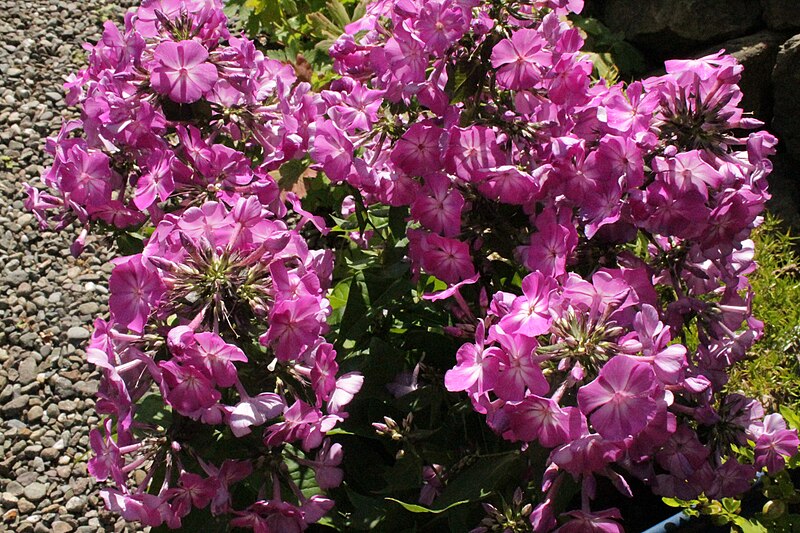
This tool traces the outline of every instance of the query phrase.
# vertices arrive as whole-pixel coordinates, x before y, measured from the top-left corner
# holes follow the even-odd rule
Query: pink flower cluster
[[[176,528],[193,507],[212,505],[212,514],[235,513],[237,522],[247,525],[292,520],[298,529],[320,518],[333,504],[322,496],[307,499],[298,489],[299,507],[281,500],[280,462],[270,465],[276,492],[270,506],[259,502],[244,510],[233,510],[228,491],[231,484],[248,476],[255,466],[246,460],[224,463],[219,469],[191,447],[191,433],[171,432],[137,419],[137,404],[146,394],[156,394],[190,428],[199,423],[214,427],[226,426],[237,439],[266,424],[261,441],[267,450],[296,442],[297,453],[318,451],[313,462],[320,488],[336,486],[341,480],[341,447],[325,439],[325,434],[346,416],[343,408],[360,388],[363,378],[354,372],[337,378],[336,351],[323,339],[329,307],[325,294],[332,267],[330,252],[309,250],[303,238],[279,219],[274,219],[255,197],[239,198],[232,207],[214,201],[163,218],[141,254],[119,258],[110,277],[110,322],[99,319],[88,350],[89,360],[102,369],[103,378],[97,412],[110,417],[104,429],[91,432],[94,455],[89,468],[99,480],[113,480],[118,486],[101,491],[108,506],[126,518],[154,526],[164,522]],[[144,492],[155,470],[165,462],[167,471],[160,490]],[[149,471],[136,490],[129,489],[128,474],[137,467]],[[191,471],[186,462],[199,464],[203,474]],[[111,436],[111,419],[116,420],[115,439]]]
[[[755,268],[750,232],[760,221],[776,138],[763,131],[741,134],[760,125],[739,109],[741,66],[723,52],[695,60],[666,62],[666,74],[626,85],[595,82],[580,33],[562,15],[582,9],[582,2],[543,1],[528,5],[442,0],[425,2],[387,1],[371,3],[364,17],[350,25],[331,50],[340,79],[322,94],[328,110],[318,122],[311,156],[332,180],[353,185],[367,202],[409,207],[409,255],[414,271],[437,277],[451,288],[430,298],[456,297],[454,334],[474,337],[458,351],[457,365],[444,376],[447,389],[467,392],[475,410],[486,415],[489,425],[507,440],[538,443],[552,451],[542,488],[546,495],[530,517],[537,532],[557,527],[551,495],[566,474],[580,482],[585,500],[580,513],[563,516],[570,523],[605,514],[591,515],[597,476],[606,476],[623,493],[630,494],[626,477],[646,481],[657,494],[690,499],[702,493],[714,498],[738,495],[746,489],[758,469],[778,470],[800,442],[776,414],[766,419],[759,402],[725,392],[727,373],[761,334],[762,324],[750,315],[752,293],[746,275]],[[730,455],[731,444],[742,444],[760,439],[754,464],[742,464]],[[510,264],[528,271],[514,293],[502,276]],[[460,291],[477,283],[480,303],[470,306]],[[699,342],[691,346],[684,340],[694,332]]]
[[[59,230],[76,220],[85,227],[73,250],[79,254],[88,229],[138,229],[148,236],[141,253],[117,258],[109,282],[109,320],[98,318],[87,356],[102,372],[97,411],[106,418],[101,428],[92,430],[89,469],[98,480],[110,483],[100,492],[108,508],[143,525],[178,527],[194,507],[227,517],[232,525],[263,531],[301,531],[327,513],[334,504],[323,492],[342,483],[342,448],[325,434],[348,416],[344,409],[360,388],[364,378],[358,373],[339,374],[335,348],[324,339],[330,307],[326,297],[333,269],[332,252],[313,249],[285,219],[289,213],[271,172],[292,158],[304,156],[321,100],[306,83],[297,83],[292,67],[265,58],[248,39],[230,36],[219,0],[149,0],[126,16],[124,32],[107,22],[101,41],[89,47],[89,66],[67,81],[68,100],[81,109],[81,119],[69,122],[46,144],[55,161],[42,178],[51,193],[29,188],[29,205],[44,225],[51,219]],[[311,471],[320,490],[312,494],[291,476],[290,466]],[[307,215],[291,195],[289,199],[302,217]]]
[[[449,310],[447,331],[464,341],[443,380],[447,390],[462,394],[501,439],[549,452],[538,498],[526,505],[514,498],[535,531],[620,530],[618,510],[593,508],[600,477],[628,496],[633,478],[649,485],[656,494],[683,498],[736,496],[748,488],[757,471],[778,472],[800,443],[779,415],[766,415],[758,402],[725,389],[731,364],[743,359],[764,328],[751,314],[752,290],[746,276],[755,269],[750,231],[760,223],[776,140],[739,109],[741,65],[722,52],[695,60],[666,62],[666,74],[624,85],[595,80],[580,32],[565,17],[582,9],[583,0],[539,0],[523,3],[476,0],[378,0],[330,48],[339,77],[317,95],[297,79],[291,66],[265,58],[252,42],[229,34],[219,0],[146,0],[126,17],[123,31],[108,22],[100,42],[87,48],[90,64],[67,81],[68,100],[82,111],[46,144],[55,162],[42,177],[49,191],[28,187],[28,206],[44,225],[62,229],[77,221],[83,229],[72,250],[81,253],[88,231],[136,230],[147,236],[140,253],[117,258],[110,280],[110,318],[98,319],[87,356],[103,372],[97,409],[107,419],[91,433],[93,476],[110,484],[101,492],[107,505],[127,519],[177,528],[194,507],[230,517],[230,525],[262,531],[302,531],[335,505],[323,492],[342,483],[342,447],[327,438],[364,382],[359,372],[339,373],[336,350],[326,339],[334,253],[309,245],[300,232],[308,222],[325,235],[325,220],[304,210],[292,192],[283,197],[272,174],[288,161],[309,156],[333,183],[353,187],[341,213],[353,213],[356,200],[407,209],[408,261],[422,287],[434,277],[448,288],[425,296]],[[454,470],[437,462],[425,469],[422,502],[432,506]],[[581,488],[581,509],[558,509],[556,495],[570,476]],[[313,470],[318,494],[302,486],[291,469]],[[739,461],[731,449],[754,442],[753,461]],[[351,235],[360,247],[370,247],[380,236],[368,231]],[[418,364],[409,384],[394,384],[397,397],[416,387]]]
[[[101,41],[88,46],[88,67],[69,77],[66,86],[68,103],[81,107],[81,119],[66,122],[57,136],[48,139],[46,149],[55,159],[42,178],[49,192],[28,187],[28,207],[36,214],[42,226],[63,229],[76,220],[86,230],[99,223],[119,229],[136,228],[148,220],[155,224],[168,212],[208,199],[232,203],[241,197],[256,196],[279,217],[283,211],[276,184],[268,172],[277,169],[284,161],[304,156],[321,100],[312,94],[308,83],[298,83],[292,67],[264,57],[251,40],[229,35],[220,0],[148,0],[137,10],[128,12],[123,30],[107,21]],[[86,232],[77,241],[73,252],[80,253]]]

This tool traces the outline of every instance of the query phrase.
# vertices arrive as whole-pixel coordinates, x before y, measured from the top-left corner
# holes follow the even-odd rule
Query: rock
[[[761,0],[761,5],[763,9],[763,13],[762,17],[768,28],[783,31],[787,30],[800,29],[800,3],[796,0]]]
[[[82,304],[78,307],[78,311],[80,314],[93,316],[99,313],[100,307],[97,303],[93,302],[87,302]]]
[[[0,503],[6,508],[16,507],[19,500],[19,498],[13,494],[9,492],[3,492],[0,496]]]
[[[12,417],[17,415],[21,413],[23,409],[27,406],[30,399],[28,395],[20,395],[6,403],[0,410],[4,416],[8,417]]]
[[[67,336],[69,340],[83,340],[87,339],[91,337],[91,333],[85,328],[77,326],[74,326],[69,328],[67,332]]]
[[[786,39],[776,32],[762,31],[755,34],[735,39],[716,45],[694,55],[700,57],[715,53],[722,49],[734,56],[744,67],[739,85],[744,95],[741,104],[744,110],[753,113],[755,117],[765,121],[771,120],[772,114],[772,73],[781,43]]]
[[[800,123],[797,119],[800,114],[800,71],[800,33],[784,43],[780,48],[772,75],[774,104],[773,128],[794,160],[800,162]]]
[[[24,489],[23,485],[15,480],[11,480],[6,487],[6,492],[14,496],[19,497],[23,495]]]
[[[47,485],[39,482],[35,482],[25,487],[24,492],[24,497],[32,502],[37,502],[43,500],[47,493]]]
[[[25,498],[21,498],[18,502],[17,507],[20,513],[27,514],[34,510],[36,506]]]
[[[32,406],[28,411],[26,416],[29,423],[33,423],[38,421],[43,417],[44,411],[42,407],[37,405],[38,406]]]
[[[61,455],[60,451],[52,447],[48,447],[43,449],[40,455],[41,458],[46,461],[51,461],[57,459]]]
[[[37,365],[36,360],[29,356],[21,362],[18,368],[19,376],[18,380],[21,385],[26,385],[35,381],[37,372],[36,373]]]
[[[29,280],[29,273],[22,269],[17,269],[5,275],[5,278],[12,286],[21,284],[21,283]]]
[[[54,533],[70,533],[75,529],[68,523],[60,520],[56,520],[51,525],[51,531]]]
[[[602,20],[612,31],[622,31],[626,38],[660,59],[689,51],[697,46],[721,41],[745,35],[758,28],[761,23],[761,5],[753,0],[649,0],[645,2],[637,0],[607,0],[603,11]]]
[[[73,496],[66,503],[65,507],[68,512],[73,513],[81,513],[85,509],[86,505],[86,501],[85,497]]]

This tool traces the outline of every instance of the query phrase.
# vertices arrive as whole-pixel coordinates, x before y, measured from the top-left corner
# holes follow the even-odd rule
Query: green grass
[[[729,390],[740,390],[753,397],[758,398],[770,413],[782,405],[797,410],[800,406],[800,257],[796,254],[798,238],[789,234],[775,216],[768,215],[764,224],[755,231],[753,236],[756,246],[756,261],[760,267],[749,277],[755,292],[753,315],[765,323],[765,336],[751,349],[750,358],[735,365],[728,386]]]

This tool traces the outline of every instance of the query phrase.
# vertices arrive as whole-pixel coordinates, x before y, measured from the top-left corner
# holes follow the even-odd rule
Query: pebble
[[[84,340],[90,338],[91,334],[89,330],[85,328],[78,326],[73,326],[67,331],[67,335],[68,339],[73,340]]]
[[[46,496],[47,492],[47,485],[39,482],[34,482],[24,488],[24,497],[32,502],[38,502],[42,500]]]
[[[70,533],[75,529],[68,523],[63,521],[57,520],[59,521],[54,521],[51,525],[52,533]]]
[[[73,496],[66,503],[65,507],[68,512],[73,513],[80,513],[84,510],[86,505],[86,501],[85,497]]]
[[[32,423],[36,422],[42,419],[44,412],[43,408],[37,405],[30,408],[27,413],[27,420]]]

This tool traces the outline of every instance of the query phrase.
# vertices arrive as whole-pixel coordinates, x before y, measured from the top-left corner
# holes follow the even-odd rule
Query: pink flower
[[[561,408],[554,400],[534,395],[528,395],[525,399],[519,402],[510,402],[505,409],[509,417],[509,432],[503,436],[515,440],[521,440],[527,442],[537,440],[544,446],[549,448],[562,445],[585,431],[585,421],[578,410],[572,407]]]
[[[421,222],[423,226],[433,231],[448,237],[457,236],[461,229],[461,214],[465,201],[461,194],[455,189],[451,188],[451,184],[446,175],[439,173],[428,174],[425,180],[425,185],[411,206],[411,216]]]
[[[433,232],[424,236],[422,243],[422,264],[424,269],[448,284],[456,283],[462,280],[469,278],[475,274],[474,268],[467,243],[461,241],[440,236]]]
[[[451,392],[466,391],[481,393],[493,389],[498,370],[498,360],[492,354],[499,349],[495,348],[484,349],[484,322],[479,322],[477,327],[475,344],[468,343],[461,346],[456,355],[457,361],[457,366],[447,371],[444,379],[446,388]]]
[[[766,416],[763,427],[757,439],[755,447],[755,466],[761,468],[766,467],[769,473],[774,473],[783,469],[785,465],[785,458],[792,457],[797,454],[800,443],[795,429],[787,429],[786,424],[780,414],[775,413]]]
[[[191,103],[199,100],[212,89],[218,79],[217,67],[205,61],[210,57],[208,52],[204,46],[194,40],[186,40],[178,42],[166,41],[157,46],[153,54],[156,65],[152,70],[150,78],[151,84],[158,93],[166,95],[176,103]]]
[[[448,48],[462,36],[468,27],[460,10],[450,2],[443,0],[424,2],[420,15],[415,24],[415,28],[419,34],[427,49],[438,56],[445,52]]]
[[[422,176],[441,169],[439,140],[442,136],[442,128],[424,122],[413,124],[396,143],[392,151],[390,158],[395,165],[408,174],[416,176]]]
[[[328,178],[335,182],[340,182],[345,180],[350,172],[353,159],[353,144],[345,134],[331,121],[322,121],[317,125],[316,134],[311,155],[316,162],[321,165]]]
[[[549,66],[551,59],[551,54],[541,49],[545,43],[539,32],[533,29],[520,29],[512,34],[511,39],[503,39],[492,49],[491,62],[493,67],[497,69],[497,80],[499,84],[509,89],[516,90],[531,89],[540,79],[539,66]]]
[[[343,407],[350,403],[354,397],[360,390],[364,381],[364,376],[357,372],[350,372],[343,375],[336,380],[335,388],[327,405],[327,409],[329,413],[334,414],[339,413],[343,411]]]
[[[638,434],[656,414],[657,407],[656,396],[657,384],[652,367],[644,362],[637,361],[634,357],[619,355],[611,359],[602,369],[597,379],[581,388],[578,393],[578,401],[581,411],[588,416],[595,429],[604,437],[611,440],[621,440],[629,436]]]
[[[204,478],[200,475],[183,471],[180,476],[178,487],[170,488],[165,492],[165,496],[171,499],[170,503],[176,515],[180,517],[186,516],[194,508],[201,509],[208,506],[215,493],[215,480],[212,478]]]
[[[141,255],[126,257],[117,264],[113,270],[109,280],[109,287],[111,294],[109,301],[109,308],[114,319],[118,324],[138,333],[142,332],[152,307],[157,303],[165,289],[158,275],[143,266]]]
[[[510,334],[517,334],[534,337],[548,331],[552,320],[550,315],[549,304],[550,294],[556,289],[556,283],[554,279],[539,272],[534,272],[525,277],[522,283],[523,295],[515,298],[509,311],[500,321],[500,326],[502,330]]]
[[[282,413],[286,406],[281,397],[274,393],[263,393],[253,397],[243,398],[233,409],[230,413],[228,420],[228,424],[236,437],[241,437],[251,432],[250,426],[259,426],[276,417]]]
[[[478,173],[479,180],[478,187],[479,192],[490,199],[514,205],[525,205],[539,190],[539,185],[537,181],[531,174],[522,171],[511,164],[483,170]]]
[[[538,231],[531,236],[530,245],[522,249],[523,261],[525,267],[533,271],[538,271],[545,275],[552,277],[558,277],[566,272],[566,263],[578,242],[578,236],[572,224],[562,224],[558,222],[554,209],[546,209],[536,218],[536,227]]]
[[[315,470],[315,476],[318,486],[324,490],[337,487],[341,484],[344,473],[340,466],[344,454],[342,445],[338,443],[333,443],[327,438],[318,452],[314,462]]]
[[[622,519],[620,512],[615,508],[597,512],[574,511],[564,514],[570,517],[569,521],[555,531],[558,533],[624,533],[624,528],[616,521]]]
[[[192,366],[184,365],[179,365],[173,361],[161,361],[159,364],[167,391],[165,400],[180,413],[187,416],[192,416],[211,407],[221,399],[221,394],[213,386],[210,380],[201,372]]]
[[[500,343],[503,349],[496,353],[499,364],[499,371],[495,388],[495,392],[502,400],[521,400],[525,395],[526,390],[536,394],[545,394],[551,388],[534,356],[538,343],[534,337],[506,334],[499,328],[494,331],[494,335]]]
[[[270,313],[269,321],[270,326],[266,334],[262,335],[260,342],[265,345],[273,344],[277,358],[284,361],[299,358],[305,349],[316,341],[321,330],[324,317],[321,307],[319,298],[311,296],[303,296],[294,300],[281,300],[276,303]]]
[[[247,362],[247,357],[237,346],[226,343],[219,335],[211,332],[203,332],[193,335],[197,345],[187,351],[191,361],[199,368],[205,368],[208,376],[212,378],[217,385],[223,387],[232,387],[238,379],[236,368],[232,362]]]
[[[444,157],[448,171],[456,174],[461,178],[468,181],[480,179],[480,171],[505,164],[505,155],[498,145],[497,136],[493,129],[481,126],[472,126],[467,128],[452,128],[446,153]]]
[[[81,147],[76,145],[67,152],[67,164],[63,167],[61,183],[64,192],[69,192],[72,200],[88,206],[104,203],[111,199],[111,191],[119,186],[122,180],[120,176],[109,167],[110,159],[105,153],[96,151],[88,152]]]

